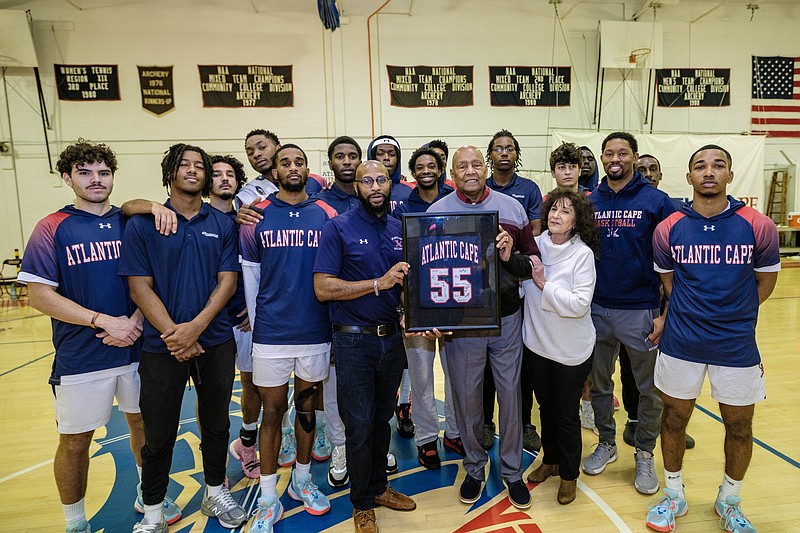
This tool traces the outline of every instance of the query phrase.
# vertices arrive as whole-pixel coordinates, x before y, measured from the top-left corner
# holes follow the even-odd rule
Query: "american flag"
[[[752,77],[752,133],[765,134],[772,137],[800,137],[800,57],[773,57],[753,56]]]

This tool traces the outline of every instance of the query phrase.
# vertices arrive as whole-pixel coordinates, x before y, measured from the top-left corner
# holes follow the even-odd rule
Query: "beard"
[[[389,203],[389,198],[383,194],[383,201],[380,206],[375,206],[371,204],[369,198],[365,198],[359,195],[358,197],[362,205],[367,212],[377,217],[380,217],[388,211]]]
[[[618,173],[620,174],[612,174],[607,172],[607,176],[609,180],[614,181],[618,181],[622,180],[626,178],[628,173],[627,172],[625,168],[624,168]]]
[[[219,198],[225,201],[231,200],[234,196],[234,194],[230,192],[225,192],[218,195]]]
[[[291,183],[287,181],[280,181],[280,188],[290,193],[296,193],[300,192],[304,190],[308,179],[307,175],[304,179],[297,183]]]

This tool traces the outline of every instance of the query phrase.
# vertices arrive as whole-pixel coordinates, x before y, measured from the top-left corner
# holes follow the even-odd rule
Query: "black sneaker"
[[[446,435],[443,437],[443,443],[445,447],[450,449],[461,456],[465,456],[465,451],[461,437],[451,438]]]
[[[483,482],[474,478],[467,474],[460,488],[459,498],[461,502],[468,504],[475,503],[480,498]]]
[[[397,431],[400,436],[407,438],[412,438],[415,433],[415,427],[411,418],[411,403],[403,403],[398,406],[396,410],[397,426]]]
[[[523,427],[523,446],[524,450],[531,452],[539,451],[542,446],[541,439],[536,430],[535,426],[531,424],[525,424]]]
[[[685,449],[691,449],[695,447],[695,439],[691,437],[687,432],[685,435]]]
[[[480,441],[482,448],[487,451],[491,449],[494,443],[495,439],[495,426],[493,422],[484,424],[482,437]]]
[[[531,505],[531,498],[530,493],[525,484],[522,480],[510,482],[507,480],[503,480],[507,488],[509,495],[509,499],[513,506],[519,509],[528,509]]]
[[[418,458],[421,465],[427,469],[440,469],[440,460],[437,446],[438,438],[435,440],[417,447],[418,449]]]
[[[635,440],[634,438],[638,423],[638,421],[631,421],[630,419],[626,422],[623,434],[623,439],[625,443],[632,447],[635,447]]]

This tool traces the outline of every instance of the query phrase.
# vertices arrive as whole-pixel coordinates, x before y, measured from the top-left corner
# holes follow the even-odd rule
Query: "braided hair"
[[[505,137],[512,139],[515,149],[517,155],[514,166],[515,172],[521,164],[521,149],[519,143],[510,131],[503,129],[494,134],[488,146],[485,158],[486,158],[487,166],[492,166],[491,154],[494,147],[494,143],[497,139]]]
[[[212,173],[213,171],[211,161],[207,153],[201,148],[183,143],[179,143],[172,146],[166,151],[161,163],[162,171],[162,184],[169,190],[176,177],[180,162],[185,152],[190,151],[200,154],[202,159],[205,172],[205,177],[202,192],[202,196],[209,196],[212,186]]]

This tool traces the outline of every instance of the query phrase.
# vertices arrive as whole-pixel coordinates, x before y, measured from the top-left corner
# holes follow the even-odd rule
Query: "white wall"
[[[117,152],[120,163],[113,200],[118,204],[136,195],[162,199],[159,162],[165,148],[178,141],[197,143],[213,153],[232,153],[244,160],[243,139],[248,130],[258,127],[274,130],[282,140],[296,142],[308,150],[313,171],[332,137],[348,133],[366,146],[373,132],[371,107],[366,10],[346,14],[349,22],[332,34],[322,28],[313,2],[296,3],[287,11],[285,2],[274,2],[275,10],[256,12],[249,1],[199,2],[176,0],[169,2],[120,3],[114,7],[78,10],[63,2],[15,2],[14,9],[32,9],[35,39],[52,126],[48,132],[54,161],[65,145],[79,137],[108,142]],[[413,148],[433,138],[443,138],[453,146],[472,143],[484,148],[495,131],[505,128],[514,132],[522,143],[524,168],[531,174],[545,168],[553,130],[597,130],[591,119],[595,103],[598,20],[627,20],[641,2],[584,3],[556,25],[552,7],[543,0],[507,2],[428,0],[401,4],[394,14],[378,14],[372,20],[374,132],[393,134],[401,140],[406,160]],[[606,71],[600,129],[642,132],[739,133],[749,131],[750,55],[800,55],[800,34],[796,30],[800,5],[763,3],[751,23],[749,10],[723,8],[693,24],[689,22],[708,8],[703,2],[681,2],[677,8],[659,10],[657,17],[664,30],[664,67],[731,68],[732,106],[720,109],[656,109],[652,124],[643,122],[647,80],[642,72]],[[10,123],[0,87],[0,142],[13,136],[14,160],[0,153],[0,258],[22,244],[39,218],[71,201],[71,191],[48,171],[34,80],[29,70],[9,68],[6,72]],[[203,109],[197,64],[294,64],[294,107],[279,109]],[[474,106],[448,109],[404,109],[390,106],[385,64],[474,65]],[[563,108],[493,108],[489,105],[488,65],[573,65],[572,106]],[[119,64],[121,100],[117,102],[63,102],[56,99],[52,64]],[[136,65],[174,65],[175,110],[158,118],[142,109]],[[767,139],[765,166],[787,163],[780,151],[800,162],[800,141]],[[23,215],[18,216],[17,192]],[[650,12],[640,22],[652,22]]]

